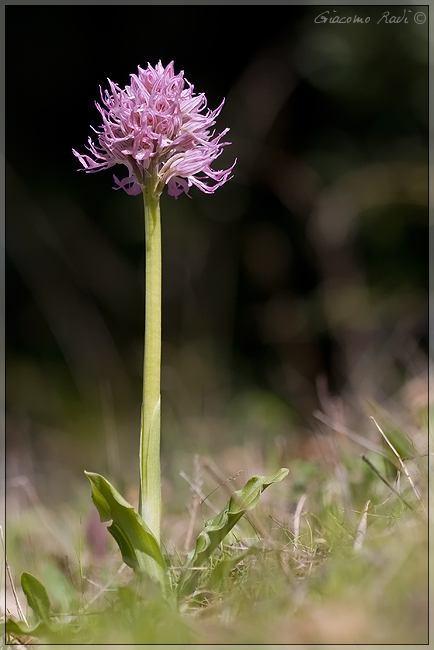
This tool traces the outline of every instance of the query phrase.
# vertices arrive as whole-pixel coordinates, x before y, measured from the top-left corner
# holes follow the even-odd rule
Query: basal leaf
[[[155,581],[159,582],[165,592],[167,568],[158,543],[151,531],[142,518],[135,510],[133,506],[127,502],[105,478],[98,474],[85,472],[91,483],[93,501],[98,510],[102,522],[112,520],[112,524],[107,528],[118,544],[124,562],[138,573],[146,573]]]
[[[29,606],[36,614],[40,620],[49,623],[50,619],[51,606],[49,598],[45,588],[42,584],[36,577],[29,573],[23,572],[21,578],[21,585]]]
[[[42,621],[33,626],[29,626],[22,621],[17,621],[9,617],[5,622],[2,630],[0,625],[0,633],[3,632],[14,637],[15,643],[9,643],[14,646],[17,641],[21,645],[36,644],[36,638],[50,645],[55,644],[55,645],[74,644],[76,632],[76,626],[69,624],[64,625],[57,623],[53,624]]]
[[[8,618],[4,624],[4,631],[6,634],[10,634],[17,637],[29,636],[33,637],[38,638],[42,636],[46,636],[51,630],[50,626],[44,622],[39,622],[34,626],[30,626],[26,625],[23,621],[18,621]]]
[[[178,596],[183,596],[194,591],[200,572],[194,569],[203,565],[211,554],[241,518],[245,512],[254,508],[258,502],[261,494],[270,485],[281,481],[288,475],[289,469],[282,468],[274,476],[260,476],[252,477],[241,490],[235,492],[223,510],[215,517],[208,521],[196,541],[196,546],[187,557],[177,588]]]

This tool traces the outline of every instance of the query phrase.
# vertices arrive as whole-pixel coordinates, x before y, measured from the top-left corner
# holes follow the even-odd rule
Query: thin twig
[[[370,416],[380,433],[391,449],[397,458],[401,467],[409,482],[416,496],[421,503],[424,509],[425,510],[421,495],[419,491],[415,485],[408,471],[406,466],[402,460],[399,454],[387,437],[373,416]]]
[[[188,484],[193,492],[198,496],[200,500],[200,504],[206,503],[211,510],[216,514],[219,514],[220,510],[211,503],[208,498],[201,490],[196,487],[194,483],[190,478],[185,472],[181,470],[179,474]]]
[[[307,494],[303,494],[298,502],[294,516],[294,546],[298,549],[298,543],[300,528],[300,520],[303,507],[305,502],[307,498]]]
[[[364,462],[369,466],[380,479],[384,483],[385,483],[390,490],[411,510],[414,510],[412,506],[405,500],[388,480],[384,477],[381,474],[369,460],[363,454],[361,457]]]
[[[386,456],[386,454],[379,445],[361,436],[339,423],[332,420],[320,411],[314,411],[313,416],[337,432],[349,438],[355,442],[368,449],[384,456]]]
[[[362,514],[357,531],[353,549],[357,551],[362,548],[366,533],[367,527],[367,521],[368,511],[370,503],[370,500],[368,500],[365,505]]]
[[[202,465],[215,480],[220,483],[208,494],[207,499],[214,492],[222,486],[231,497],[236,490],[230,485],[228,485],[229,482],[234,480],[245,470],[240,470],[235,474],[229,477],[225,477],[215,463],[209,459],[202,459]]]
[[[18,596],[14,583],[10,567],[8,563],[7,558],[4,537],[3,532],[3,528],[0,524],[0,535],[2,543],[4,555],[5,563],[6,570],[8,575],[12,590],[18,614],[21,620],[28,626],[28,623],[25,616],[20,604]]]
[[[269,519],[274,522],[285,535],[288,539],[289,540],[282,548],[282,550],[287,548],[285,547],[292,545],[293,545],[293,533],[279,522],[279,521],[272,516],[272,515],[268,514]]]
[[[116,573],[116,575],[111,577],[108,582],[103,586],[105,587],[101,587],[97,594],[94,595],[89,602],[86,603],[81,609],[79,613],[82,614],[104,593],[109,590],[110,586],[123,571],[126,567],[126,563],[122,563],[122,564]],[[85,577],[83,578],[92,584],[97,585],[87,578]]]

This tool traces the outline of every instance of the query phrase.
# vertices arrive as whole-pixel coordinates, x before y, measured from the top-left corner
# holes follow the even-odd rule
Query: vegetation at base
[[[165,597],[157,582],[121,563],[117,546],[113,542],[99,559],[84,539],[78,521],[82,504],[55,512],[44,512],[53,530],[41,527],[40,514],[31,508],[8,526],[8,560],[16,577],[25,568],[20,596],[28,625],[10,615],[6,628],[8,642],[100,644],[165,644],[248,643],[427,643],[428,562],[427,491],[428,467],[426,417],[418,419],[422,426],[413,437],[383,415],[382,426],[406,443],[411,457],[401,459],[414,480],[414,487],[396,466],[391,476],[389,457],[368,449],[358,454],[345,437],[330,434],[322,437],[335,452],[327,459],[294,459],[285,480],[269,489],[251,516],[239,518],[229,534],[211,544],[212,550],[201,561],[202,537],[234,509],[229,505],[238,501],[229,481],[212,489],[212,481],[204,475],[209,459],[196,459],[196,471],[201,470],[206,498],[196,512],[203,514],[225,488],[234,495],[219,514],[210,519],[187,556],[182,545],[192,517],[175,511],[166,513],[162,536],[171,544],[163,552],[170,582],[178,585],[178,600]],[[378,475],[385,476],[397,492],[391,491]],[[185,571],[193,565],[194,581]],[[361,454],[370,459],[370,465],[362,461]],[[199,514],[194,529],[201,528]],[[234,458],[243,451],[234,447]]]

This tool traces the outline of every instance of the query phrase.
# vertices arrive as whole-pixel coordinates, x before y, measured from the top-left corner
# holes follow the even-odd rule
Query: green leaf
[[[98,474],[85,472],[91,483],[92,489],[92,499],[98,511],[102,522],[112,520],[112,524],[107,528],[118,544],[124,562],[138,573],[147,573],[154,581],[158,582],[165,593],[167,574],[167,567],[158,543],[154,536],[142,518],[135,510],[133,506],[127,502],[105,478]]]
[[[28,626],[23,621],[19,621],[9,618],[6,621],[2,630],[0,625],[0,631],[15,637],[21,644],[26,644],[35,643],[35,641],[25,639],[22,637],[30,637],[42,640],[50,644],[62,645],[66,643],[71,644],[75,644],[76,631],[75,626],[70,624],[66,625],[58,624],[50,624],[41,620],[35,626]]]
[[[187,557],[177,588],[178,598],[194,591],[200,573],[195,569],[203,565],[211,554],[246,512],[254,508],[258,502],[262,492],[270,485],[282,481],[287,475],[289,470],[283,467],[273,476],[260,476],[252,477],[241,490],[235,492],[223,510],[215,517],[208,521],[196,541],[196,546]]]
[[[4,627],[4,633],[16,636],[27,636],[38,637],[45,636],[49,633],[51,629],[49,625],[44,622],[40,622],[34,626],[27,626],[24,622],[20,621],[16,621],[10,618],[5,621]]]
[[[40,620],[49,623],[50,619],[51,606],[49,598],[45,588],[42,584],[36,577],[29,573],[23,572],[21,578],[21,585],[29,606],[36,614]]]

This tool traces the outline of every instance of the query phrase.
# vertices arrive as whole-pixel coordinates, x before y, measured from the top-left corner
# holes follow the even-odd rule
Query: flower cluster
[[[109,80],[110,90],[101,95],[103,106],[95,103],[104,121],[99,131],[94,130],[98,137],[98,145],[94,144],[90,136],[88,150],[92,156],[80,154],[73,149],[73,153],[80,161],[86,172],[94,172],[107,169],[117,164],[125,164],[130,174],[120,181],[115,175],[116,190],[122,188],[129,194],[140,194],[149,176],[156,178],[155,193],[160,194],[167,183],[169,194],[177,198],[182,192],[188,193],[189,188],[194,184],[205,193],[212,193],[229,179],[235,163],[227,170],[213,170],[210,165],[222,153],[222,147],[230,143],[220,141],[230,129],[224,129],[217,137],[210,130],[221,110],[224,102],[214,111],[208,109],[205,94],[194,94],[192,85],[185,79],[182,72],[175,75],[173,61],[165,69],[160,62],[154,68],[149,63],[147,69],[138,68],[138,75],[131,75],[131,84],[123,89]],[[207,179],[214,181],[213,185],[206,184]]]

